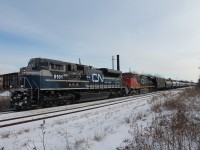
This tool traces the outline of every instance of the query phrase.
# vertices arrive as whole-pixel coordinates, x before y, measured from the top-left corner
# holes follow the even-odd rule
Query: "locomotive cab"
[[[27,68],[31,68],[29,69],[34,70],[40,71],[38,70],[44,69],[48,70],[49,69],[49,65],[48,62],[43,59],[39,58],[33,58],[35,59],[31,59],[28,64]]]

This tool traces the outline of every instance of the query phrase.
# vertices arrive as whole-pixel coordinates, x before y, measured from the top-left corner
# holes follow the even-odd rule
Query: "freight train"
[[[114,97],[124,96],[128,95],[139,94],[145,92],[188,86],[192,85],[193,83],[161,78],[152,76],[142,75],[131,73],[122,73],[119,69],[119,55],[118,57],[118,70],[116,70],[105,68],[94,68],[91,66],[73,63],[66,62],[55,60],[43,58],[33,58],[29,60],[28,66],[20,69],[19,76],[19,88],[13,90],[10,100],[10,105],[12,109],[16,110],[20,110],[31,109],[35,107],[46,107],[58,105],[63,105],[80,102],[104,99]]]

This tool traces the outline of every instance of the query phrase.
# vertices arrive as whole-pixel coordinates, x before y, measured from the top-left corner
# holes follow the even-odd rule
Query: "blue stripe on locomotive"
[[[107,77],[104,77],[102,73],[98,72],[99,73],[94,73],[87,75],[87,79],[86,80],[60,79],[55,79],[54,76],[48,76],[30,75],[26,75],[22,76],[20,82],[24,87],[25,88],[29,88],[35,89],[39,88],[40,89],[44,89],[69,88],[88,88],[95,87],[97,88],[103,85],[112,86],[120,86],[121,84],[121,80],[118,78],[114,78],[104,79]]]

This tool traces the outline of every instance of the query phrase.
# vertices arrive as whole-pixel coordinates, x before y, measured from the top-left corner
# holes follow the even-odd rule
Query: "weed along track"
[[[150,97],[152,97],[156,95],[162,94],[162,92],[155,92],[157,93],[152,93],[148,94],[140,95],[125,97],[118,98],[112,99],[108,99],[106,100],[93,102],[76,104],[77,105],[70,105],[63,107],[50,108],[49,110],[48,107],[46,112],[45,109],[39,109],[32,111],[34,110],[24,112],[11,113],[13,115],[9,117],[9,114],[4,114],[0,116],[0,121],[0,128],[12,126],[26,123],[36,121],[48,119],[61,116],[67,115],[80,112],[96,109],[109,106],[125,103],[132,101],[141,100],[139,101],[145,100]],[[21,114],[17,116],[18,113]],[[5,118],[3,119],[1,119],[1,118]]]

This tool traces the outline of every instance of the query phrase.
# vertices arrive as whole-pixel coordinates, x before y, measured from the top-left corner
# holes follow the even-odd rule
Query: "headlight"
[[[24,70],[23,69],[22,74],[26,74],[26,71]]]

